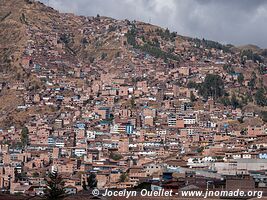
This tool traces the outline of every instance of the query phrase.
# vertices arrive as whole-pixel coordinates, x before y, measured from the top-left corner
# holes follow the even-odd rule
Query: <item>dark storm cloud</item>
[[[256,44],[262,47],[267,47],[267,0],[50,0],[49,5],[63,12],[73,12],[80,15],[94,16],[98,14],[119,19],[134,19],[152,23],[176,31],[180,34],[195,37],[211,39],[225,43],[232,43],[238,45],[251,43]]]

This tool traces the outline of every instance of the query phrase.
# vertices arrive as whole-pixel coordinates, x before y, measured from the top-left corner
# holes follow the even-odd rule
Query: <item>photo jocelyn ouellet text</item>
[[[175,192],[172,190],[166,190],[162,189],[158,190],[150,191],[146,189],[142,189],[141,191],[133,191],[124,189],[122,190],[115,190],[105,189],[101,194],[101,196],[108,197],[125,197],[125,198],[142,196],[143,197],[172,197],[176,196],[187,197],[200,197],[204,198],[217,197],[221,197],[238,198],[243,197],[241,198],[249,197],[262,198],[263,194],[263,191],[243,191],[238,189],[233,191],[229,190],[215,191],[211,190],[201,191],[195,190],[197,191],[185,191]],[[97,189],[96,189],[91,192],[95,196],[99,196],[101,192]]]

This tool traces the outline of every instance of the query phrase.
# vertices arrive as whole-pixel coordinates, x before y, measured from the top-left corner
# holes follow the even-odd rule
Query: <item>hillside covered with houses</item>
[[[193,185],[199,189],[206,189],[208,181],[212,188],[227,188],[232,180],[249,185],[251,189],[259,188],[263,191],[267,186],[266,178],[267,162],[267,50],[247,47],[239,48],[229,44],[223,44],[205,39],[190,38],[160,27],[138,21],[118,20],[102,16],[89,17],[59,12],[41,3],[27,0],[1,0],[0,5],[0,168],[0,188],[13,194],[43,195],[46,185],[46,178],[50,171],[59,173],[65,181],[65,191],[75,194],[88,189],[90,178],[95,177],[99,189],[111,188],[115,189],[138,188],[145,184],[177,190]]]

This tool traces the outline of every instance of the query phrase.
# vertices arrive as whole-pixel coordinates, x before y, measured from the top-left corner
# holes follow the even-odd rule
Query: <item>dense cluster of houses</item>
[[[55,21],[46,22],[49,31],[37,26],[30,26],[27,33],[28,41],[21,59],[21,64],[26,71],[32,74],[40,80],[30,91],[22,80],[8,86],[13,90],[20,91],[25,101],[16,110],[23,112],[32,109],[41,110],[29,116],[23,128],[16,126],[0,129],[0,187],[13,193],[42,194],[45,187],[44,179],[50,171],[56,171],[64,177],[66,190],[72,194],[83,189],[83,183],[91,173],[96,174],[97,188],[132,188],[144,182],[167,188],[181,188],[195,185],[195,187],[207,187],[207,181],[216,188],[226,183],[227,177],[239,174],[249,174],[253,179],[254,187],[266,188],[267,152],[267,126],[259,120],[258,113],[251,109],[232,108],[219,103],[210,98],[207,102],[203,101],[196,88],[186,87],[189,81],[201,84],[208,73],[220,75],[224,79],[226,89],[239,88],[240,84],[236,81],[239,73],[229,74],[223,69],[224,65],[230,63],[242,72],[242,67],[238,55],[217,49],[207,49],[195,45],[194,41],[178,38],[173,43],[157,37],[163,49],[174,48],[173,52],[182,56],[183,62],[169,64],[163,59],[154,57],[137,49],[130,48],[125,35],[133,25],[126,20],[115,20],[103,17],[77,17],[70,14],[60,14],[60,21],[66,25],[76,23],[81,25],[78,30],[75,26],[64,29]],[[105,54],[95,55],[93,62],[85,62],[76,55],[70,45],[72,39],[78,37],[86,48],[98,43],[110,50],[110,44],[115,40],[115,45],[119,44],[118,52],[112,59],[105,59]],[[140,22],[134,22],[135,26],[143,30],[150,26]],[[147,38],[151,37],[151,31],[142,32]],[[250,81],[245,75],[244,86]],[[257,65],[248,60],[245,65]],[[248,123],[239,123],[240,118]],[[26,137],[26,144],[20,141]],[[197,100],[192,100],[193,94]]]

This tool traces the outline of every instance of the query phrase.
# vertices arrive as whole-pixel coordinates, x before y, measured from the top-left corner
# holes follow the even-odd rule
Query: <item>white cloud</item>
[[[80,15],[94,16],[98,14],[119,19],[134,19],[152,23],[176,31],[180,34],[195,37],[205,38],[227,43],[242,44],[254,43],[262,47],[267,47],[267,28],[266,24],[267,16],[267,1],[263,0],[178,0],[51,0],[49,5],[63,12],[73,12]]]

